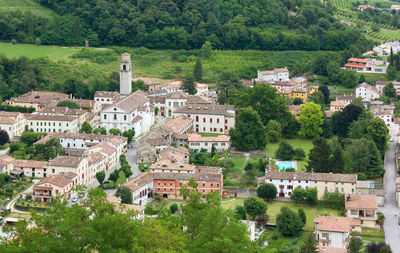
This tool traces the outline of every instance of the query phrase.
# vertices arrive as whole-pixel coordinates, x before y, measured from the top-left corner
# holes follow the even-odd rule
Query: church
[[[132,129],[135,131],[135,137],[140,135],[150,130],[151,125],[153,125],[155,120],[154,109],[150,105],[150,101],[146,96],[145,92],[140,90],[132,93],[132,71],[130,54],[126,53],[121,54],[120,73],[120,99],[119,99],[111,104],[105,104],[100,113],[100,127],[104,127],[108,131],[114,128],[118,129],[122,132]]]

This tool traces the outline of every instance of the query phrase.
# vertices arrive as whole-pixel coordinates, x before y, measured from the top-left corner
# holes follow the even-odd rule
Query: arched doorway
[[[163,194],[163,198],[168,199],[168,194]]]

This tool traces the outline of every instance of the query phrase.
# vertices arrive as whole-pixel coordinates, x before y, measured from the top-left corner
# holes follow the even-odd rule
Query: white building
[[[203,96],[209,95],[208,94],[208,85],[206,84],[196,82],[195,85],[197,91],[196,95]]]
[[[166,117],[172,117],[172,112],[173,112],[175,108],[186,105],[187,101],[188,97],[189,99],[189,94],[185,92],[181,91],[176,91],[178,92],[173,92],[167,93],[167,95],[165,97],[165,107]]]
[[[67,107],[47,107],[38,113],[33,113],[33,115],[43,115],[62,116],[77,116],[78,118],[78,128],[80,129],[82,125],[87,119],[88,112],[86,110],[76,109],[71,109]]]
[[[383,95],[383,91],[384,87],[390,83],[392,83],[394,88],[396,91],[396,95],[400,96],[400,82],[396,81],[376,81],[375,86],[378,90],[380,95],[382,96]]]
[[[113,104],[105,105],[100,114],[100,127],[104,127],[108,131],[113,128],[119,129],[123,132],[132,129],[135,131],[135,136],[138,136],[148,131],[153,123],[155,118],[154,113],[154,109],[150,105],[150,101],[146,96],[145,92],[139,90],[123,98],[117,102]]]
[[[174,81],[170,83],[168,83],[161,88],[166,91],[168,93],[174,92],[181,91],[182,82],[180,81]]]
[[[392,10],[399,11],[400,9],[400,5],[391,5],[390,9]]]
[[[120,96],[118,92],[106,91],[96,91],[95,95],[94,96],[94,100],[101,104],[103,106],[108,104],[112,104],[120,100]]]
[[[57,156],[57,157],[49,161],[47,170],[49,176],[63,173],[72,172],[78,175],[76,184],[82,184],[86,185],[92,181],[94,177],[90,174],[89,167],[89,160],[87,157],[71,156]]]
[[[375,87],[366,83],[367,82],[363,82],[363,83],[357,85],[356,88],[356,97],[361,97],[364,102],[369,102],[380,97],[380,95],[378,89]]]
[[[152,193],[154,188],[153,179],[150,173],[143,173],[123,185],[127,187],[132,191],[133,203],[139,205],[139,206],[143,206],[147,204],[152,201]]]
[[[378,56],[389,56],[391,53],[391,49],[393,52],[393,54],[395,54],[400,51],[400,42],[396,41],[394,42],[387,42],[380,45],[374,46],[373,51],[377,53]],[[400,5],[396,5],[399,6],[400,8]]]
[[[348,245],[350,238],[350,233],[353,231],[361,231],[361,223],[359,219],[355,219],[346,217],[324,216],[317,216],[314,220],[315,225],[315,229],[314,234],[319,246],[329,246],[327,247],[346,249]]]
[[[35,114],[37,115],[32,115],[26,119],[26,124],[29,128],[36,132],[44,132],[48,133],[59,132],[78,132],[79,128],[79,116],[71,115],[39,115]]]
[[[219,133],[223,134],[228,133],[229,129],[234,127],[235,123],[235,108],[230,105],[221,105],[199,104],[189,104],[175,109],[173,113],[173,117],[181,116],[182,115],[186,115],[194,120],[193,125],[193,132],[200,132]]]
[[[18,112],[12,112],[0,111],[0,128],[1,130],[5,130],[8,134],[10,140],[14,139],[16,137],[21,136],[22,133],[25,129],[25,118],[23,114]]]
[[[378,228],[379,226],[377,224],[378,217],[377,213],[378,207],[376,195],[357,194],[354,194],[346,196],[345,206],[346,212],[346,216],[351,218],[360,219],[361,221],[361,226],[364,227]]]
[[[230,136],[226,135],[221,135],[213,137],[202,137],[201,135],[197,134],[189,134],[188,137],[188,145],[190,149],[194,150],[199,151],[203,149],[207,150],[207,152],[211,152],[212,148],[212,146],[214,146],[217,152],[223,152],[230,149]]]
[[[389,65],[389,62],[380,60],[376,60],[375,58],[362,59],[358,58],[349,58],[347,63],[344,65],[344,69],[352,70],[357,72],[364,73],[386,73],[387,69]]]
[[[258,70],[257,77],[259,80],[264,81],[269,83],[273,83],[278,81],[281,82],[289,81],[289,72],[287,68],[286,67],[284,68],[276,69],[272,70],[262,71]]]

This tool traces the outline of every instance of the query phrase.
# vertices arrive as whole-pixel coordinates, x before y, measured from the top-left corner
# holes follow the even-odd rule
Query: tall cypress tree
[[[308,171],[319,172],[323,172],[325,173],[330,171],[329,159],[331,154],[329,148],[329,146],[325,138],[318,137],[313,140],[314,147],[310,151],[309,155],[309,159],[307,169]]]
[[[196,82],[201,82],[202,80],[202,66],[201,59],[202,58],[198,57],[195,64],[193,72],[193,77]]]

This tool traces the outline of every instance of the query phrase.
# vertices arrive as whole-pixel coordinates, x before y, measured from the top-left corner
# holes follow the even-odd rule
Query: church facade
[[[130,56],[127,52],[121,55],[120,72],[120,99],[104,106],[100,113],[100,127],[104,127],[108,131],[114,128],[118,129],[122,132],[132,129],[135,131],[135,137],[150,130],[151,125],[153,125],[155,119],[154,110],[151,106],[149,100],[146,96],[145,92],[139,90],[133,93],[132,92],[132,72]]]

